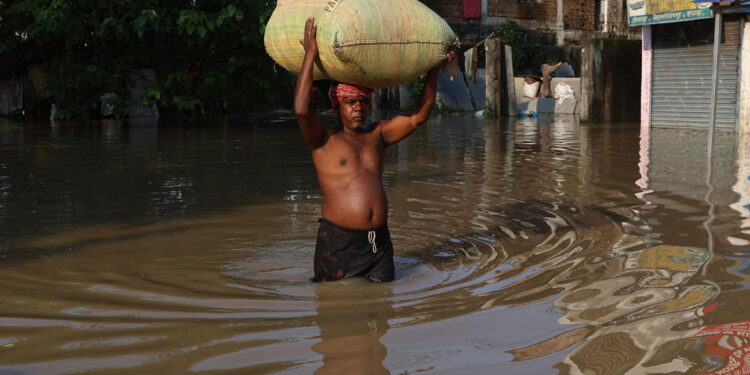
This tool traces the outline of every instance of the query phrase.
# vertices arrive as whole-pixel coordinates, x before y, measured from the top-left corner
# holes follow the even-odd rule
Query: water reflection
[[[664,355],[662,346],[675,340],[691,338],[697,331],[694,327],[701,325],[698,310],[719,293],[719,287],[711,283],[694,283],[689,281],[709,258],[706,249],[637,243],[626,237],[613,248],[613,263],[620,263],[621,271],[609,277],[593,282],[557,300],[555,304],[566,312],[559,320],[561,324],[572,325],[586,324],[598,329],[573,351],[559,367],[565,373],[623,374],[628,372],[639,373],[685,372],[690,369],[687,362],[674,358],[656,358]]]
[[[581,124],[562,117],[549,122],[481,121],[467,115],[437,118],[386,154],[384,179],[391,206],[390,216],[399,280],[389,285],[374,285],[356,280],[327,284],[310,284],[316,222],[321,200],[307,150],[294,123],[243,119],[214,124],[76,123],[30,126],[0,125],[0,323],[0,373],[55,373],[123,371],[145,373],[346,373],[364,369],[373,373],[563,373],[624,374],[714,371],[734,368],[748,344],[746,311],[750,238],[746,154],[750,146],[730,135],[718,134],[710,203],[706,201],[704,135],[697,131],[655,130],[640,138],[638,124]],[[714,204],[716,216],[706,232],[709,204]],[[714,246],[707,245],[709,233],[717,239]]]
[[[141,222],[219,212],[225,208],[275,198],[284,193],[277,186],[293,186],[307,190],[315,184],[315,176],[301,169],[311,166],[304,148],[288,147],[299,144],[291,126],[265,127],[261,135],[252,132],[262,124],[255,124],[249,129],[228,123],[220,126],[160,124],[150,119],[139,119],[132,122],[106,121],[87,123],[65,123],[20,126],[10,123],[0,124],[0,177],[0,217],[12,217],[14,220],[0,220],[0,234],[30,235],[62,226],[115,221],[124,222]],[[0,251],[0,257],[22,256],[23,254]],[[282,154],[283,166],[274,165]]]
[[[709,262],[716,261],[723,263],[723,259],[713,259],[713,248],[720,252],[730,243],[744,241],[730,235],[720,235],[734,231],[732,213],[720,211],[715,225],[708,227],[703,240],[710,248],[655,244],[679,236],[683,244],[688,236],[696,236],[695,227],[689,233],[675,233],[674,227],[689,231],[690,225],[670,226],[667,220],[685,220],[685,215],[668,215],[669,210],[688,213],[689,222],[701,204],[688,204],[689,200],[699,200],[701,190],[715,189],[717,194],[709,194],[701,201],[711,205],[728,206],[734,197],[727,193],[732,180],[723,177],[732,172],[733,160],[738,160],[740,171],[744,162],[731,156],[733,145],[730,134],[723,134],[718,149],[720,157],[712,161],[713,171],[700,168],[700,147],[689,149],[682,147],[687,136],[698,142],[702,132],[653,129],[648,134],[647,150],[642,150],[641,177],[638,185],[644,190],[639,196],[659,205],[658,209],[652,205],[642,205],[647,235],[626,234],[612,250],[612,258],[621,260],[615,263],[621,272],[578,289],[555,302],[565,312],[559,323],[573,325],[586,324],[597,328],[556,367],[563,373],[629,374],[633,373],[747,373],[740,363],[750,359],[744,351],[748,335],[744,323],[731,324],[743,314],[717,315],[726,311],[723,307],[707,317],[725,303],[709,304],[720,297],[723,283],[725,289],[737,289],[720,272],[708,271]],[[711,186],[689,185],[703,180],[701,174],[710,176],[715,173],[719,178],[710,180]],[[707,327],[706,320],[728,318],[730,322]],[[713,230],[723,239],[715,248],[712,242]],[[710,343],[725,342],[713,348],[706,344],[706,337],[711,337]],[[678,167],[690,161],[690,166]],[[741,201],[746,193],[739,193]],[[544,347],[544,343],[534,346]]]
[[[729,206],[740,215],[740,230],[743,234],[750,235],[750,136],[743,136],[738,139],[737,156],[737,171],[736,182],[732,188],[739,198]],[[733,246],[746,246],[750,245],[749,240],[733,236],[729,236],[728,239]]]
[[[379,341],[387,332],[390,327],[388,321],[395,316],[395,312],[390,305],[389,300],[393,295],[391,287],[387,285],[355,285],[365,283],[365,280],[347,280],[345,281],[319,285],[317,289],[318,304],[316,322],[320,330],[320,341],[312,346],[313,350],[323,355],[323,365],[314,372],[319,375],[360,373],[367,374],[391,374],[382,364],[387,355],[387,348]],[[352,306],[351,301],[358,301],[356,305]]]

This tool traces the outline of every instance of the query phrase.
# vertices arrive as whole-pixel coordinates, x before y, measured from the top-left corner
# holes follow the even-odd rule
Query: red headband
[[[355,98],[364,96],[369,99],[372,97],[374,91],[373,89],[360,86],[339,83],[331,86],[329,93],[330,100],[333,108],[337,108],[341,100],[347,98]]]

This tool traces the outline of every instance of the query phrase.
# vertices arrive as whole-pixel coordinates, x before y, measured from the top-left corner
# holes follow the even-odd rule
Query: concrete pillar
[[[557,46],[563,46],[564,44],[565,27],[564,26],[564,0],[557,0],[557,7],[556,30],[556,38]]]
[[[412,104],[412,100],[410,89],[410,84],[402,84],[398,86],[399,92],[399,107],[403,109],[403,108],[407,108]]]
[[[379,119],[380,117],[381,105],[382,89],[376,89],[372,97],[371,101],[371,105],[370,112],[374,120],[375,119]]]
[[[582,41],[583,47],[581,51],[581,72],[580,121],[587,122],[601,121],[602,117],[603,103],[603,82],[602,55],[603,41],[595,39],[593,40],[590,39]]]
[[[601,17],[601,23],[602,27],[601,31],[609,33],[623,34],[627,33],[627,24],[626,17],[623,17],[623,13],[627,11],[625,2],[616,0],[602,0],[601,5],[601,13],[596,16]]]
[[[743,136],[750,137],[750,22],[745,22],[742,39],[741,58],[741,68],[739,106],[739,131]]]
[[[501,62],[502,44],[500,39],[496,38],[492,38],[487,40],[485,44],[486,48],[486,109],[494,115],[499,116],[501,112],[501,102],[502,94],[501,90],[502,84],[502,75]]]
[[[481,0],[481,24],[486,24],[487,19],[488,15],[488,0]]]
[[[389,109],[400,109],[400,93],[399,86],[395,86],[387,89],[387,91],[388,101],[387,99]]]
[[[593,83],[592,69],[593,57],[593,44],[591,40],[585,40],[581,42],[583,46],[581,50],[581,83],[580,108],[580,117],[581,121],[586,122],[590,121],[592,107]]]
[[[625,34],[628,28],[627,19],[624,15],[627,11],[627,6],[626,2],[611,0],[606,0],[602,6],[606,6],[605,19],[607,32],[613,32],[619,34]]]
[[[504,46],[505,62],[505,93],[507,97],[506,103],[507,105],[507,115],[510,117],[516,117],[518,112],[517,107],[516,100],[515,87],[514,72],[512,51],[512,47],[508,45]]]

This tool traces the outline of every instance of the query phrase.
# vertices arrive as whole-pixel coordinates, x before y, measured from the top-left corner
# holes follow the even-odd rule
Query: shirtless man
[[[374,282],[392,281],[394,277],[393,248],[387,226],[387,200],[382,181],[384,150],[388,147],[406,138],[428,119],[436,98],[437,73],[449,62],[455,58],[455,52],[449,51],[445,61],[427,72],[425,86],[416,112],[409,116],[397,116],[390,120],[372,124],[365,123],[373,89],[336,83],[331,89],[331,100],[341,126],[337,129],[326,126],[310,108],[313,86],[313,68],[319,54],[316,38],[317,27],[312,17],[306,21],[304,38],[301,42],[305,50],[305,58],[296,84],[294,110],[301,131],[310,149],[323,195],[322,217],[317,240],[314,265],[314,281],[330,281],[359,276],[363,276]]]

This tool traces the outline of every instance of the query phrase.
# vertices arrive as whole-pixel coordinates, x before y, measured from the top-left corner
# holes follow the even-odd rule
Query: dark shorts
[[[365,277],[373,282],[384,282],[393,281],[395,277],[393,255],[393,247],[387,225],[371,230],[354,230],[338,226],[324,219],[319,219],[320,225],[317,239],[314,263],[314,281],[318,282],[338,280],[355,277]]]

